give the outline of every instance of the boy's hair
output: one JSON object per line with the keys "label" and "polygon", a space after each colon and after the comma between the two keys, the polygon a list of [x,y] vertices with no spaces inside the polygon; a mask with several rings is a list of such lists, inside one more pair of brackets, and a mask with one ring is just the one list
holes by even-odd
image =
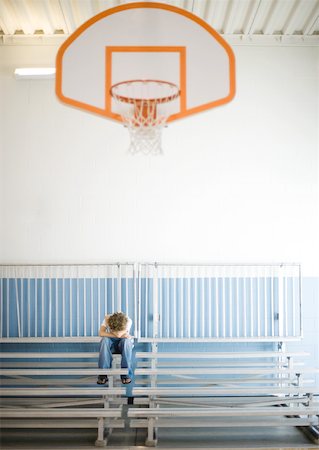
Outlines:
{"label": "boy's hair", "polygon": [[124,313],[120,312],[116,312],[109,316],[108,320],[108,324],[111,330],[116,331],[121,331],[126,329],[126,326],[128,322],[128,318],[127,317]]}

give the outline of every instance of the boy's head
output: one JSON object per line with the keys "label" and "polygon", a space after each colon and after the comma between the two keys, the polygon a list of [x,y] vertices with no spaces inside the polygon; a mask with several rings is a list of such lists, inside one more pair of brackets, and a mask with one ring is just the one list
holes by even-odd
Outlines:
{"label": "boy's head", "polygon": [[108,320],[108,324],[111,330],[116,331],[121,331],[125,330],[128,322],[128,318],[127,317],[124,313],[120,312],[116,312],[109,316]]}

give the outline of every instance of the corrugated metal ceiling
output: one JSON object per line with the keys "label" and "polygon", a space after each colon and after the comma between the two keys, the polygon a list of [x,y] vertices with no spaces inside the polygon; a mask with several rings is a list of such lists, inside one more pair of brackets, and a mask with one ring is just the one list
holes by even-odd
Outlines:
{"label": "corrugated metal ceiling", "polygon": [[[293,43],[304,42],[319,44],[319,0],[165,0],[160,2],[182,8],[192,12],[202,18],[221,34],[232,39],[245,39],[252,43],[262,37],[275,39],[284,42],[288,39]],[[45,42],[44,38],[65,38],[83,23],[93,16],[109,8],[132,2],[128,0],[8,0],[0,0],[0,34],[3,44],[29,39],[40,44]]]}

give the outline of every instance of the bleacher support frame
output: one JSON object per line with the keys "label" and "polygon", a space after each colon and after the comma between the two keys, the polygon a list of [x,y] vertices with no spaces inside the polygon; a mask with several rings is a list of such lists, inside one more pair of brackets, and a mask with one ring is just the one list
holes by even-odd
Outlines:
{"label": "bleacher support frame", "polygon": [[[75,424],[85,412],[86,396],[91,397],[91,412],[97,423],[86,417],[88,426],[98,426],[97,446],[107,445],[103,429],[124,426],[120,411],[125,397],[124,389],[113,384],[113,378],[123,372],[112,368],[107,396],[99,395],[99,389],[85,386],[78,380],[64,388],[60,378],[103,373],[97,368],[97,352],[69,352],[69,363],[64,366],[65,354],[56,352],[56,348],[41,352],[41,357],[33,350],[28,355],[11,349],[16,344],[45,345],[84,344],[97,344],[101,339],[96,335],[105,313],[121,309],[133,319],[136,342],[150,346],[151,352],[137,353],[137,360],[147,361],[146,366],[136,366],[135,377],[148,377],[147,386],[133,387],[136,408],[129,408],[128,416],[132,427],[147,428],[147,445],[156,446],[158,427],[175,425],[182,426],[188,420],[194,426],[206,426],[198,417],[205,416],[208,426],[243,426],[241,416],[245,415],[241,404],[249,408],[250,425],[273,426],[275,421],[270,415],[276,415],[286,424],[303,428],[309,432],[318,426],[319,410],[313,396],[319,392],[307,377],[318,372],[316,368],[303,368],[296,358],[305,357],[305,353],[289,352],[287,345],[302,338],[301,270],[299,264],[211,264],[110,263],[95,265],[0,266],[0,342],[7,350],[0,355],[7,366],[2,369],[3,388],[1,393],[6,402],[3,411],[5,425],[13,428],[18,422],[14,417],[29,408],[29,426],[41,425],[36,416],[41,398],[51,398],[51,407],[44,413],[55,418],[56,427],[62,426],[63,408],[74,412]],[[195,355],[189,353],[188,345],[199,345],[202,349]],[[241,352],[243,343],[248,350],[244,358],[234,351],[235,347]],[[254,350],[254,344],[271,346],[271,350]],[[56,388],[47,387],[47,377],[54,377]],[[178,351],[169,352],[163,348],[167,345],[178,345]],[[41,369],[43,385],[39,384],[35,373]],[[52,356],[57,363],[56,369],[47,366]],[[24,397],[19,390],[21,382],[27,383]],[[189,368],[185,362],[192,359],[197,368]],[[231,344],[233,351],[224,351],[223,344]],[[29,377],[19,377],[22,366]],[[166,385],[175,385],[181,381],[181,390]],[[202,350],[205,345],[214,346],[214,350]],[[36,397],[32,409],[28,397]],[[222,361],[221,367],[214,366],[214,361]],[[282,403],[290,414],[278,407]],[[175,359],[181,364],[168,364]],[[207,379],[202,381],[199,376],[204,374]],[[226,417],[218,422],[217,415]],[[163,374],[167,379],[163,385]]]}

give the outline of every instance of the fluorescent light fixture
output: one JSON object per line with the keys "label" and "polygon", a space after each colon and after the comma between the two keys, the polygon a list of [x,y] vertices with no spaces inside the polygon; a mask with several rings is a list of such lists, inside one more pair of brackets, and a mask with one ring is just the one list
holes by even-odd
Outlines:
{"label": "fluorescent light fixture", "polygon": [[14,73],[17,80],[18,79],[50,79],[54,78],[56,70],[55,68],[45,67],[47,68],[37,68],[33,67],[35,68],[16,68]]}

